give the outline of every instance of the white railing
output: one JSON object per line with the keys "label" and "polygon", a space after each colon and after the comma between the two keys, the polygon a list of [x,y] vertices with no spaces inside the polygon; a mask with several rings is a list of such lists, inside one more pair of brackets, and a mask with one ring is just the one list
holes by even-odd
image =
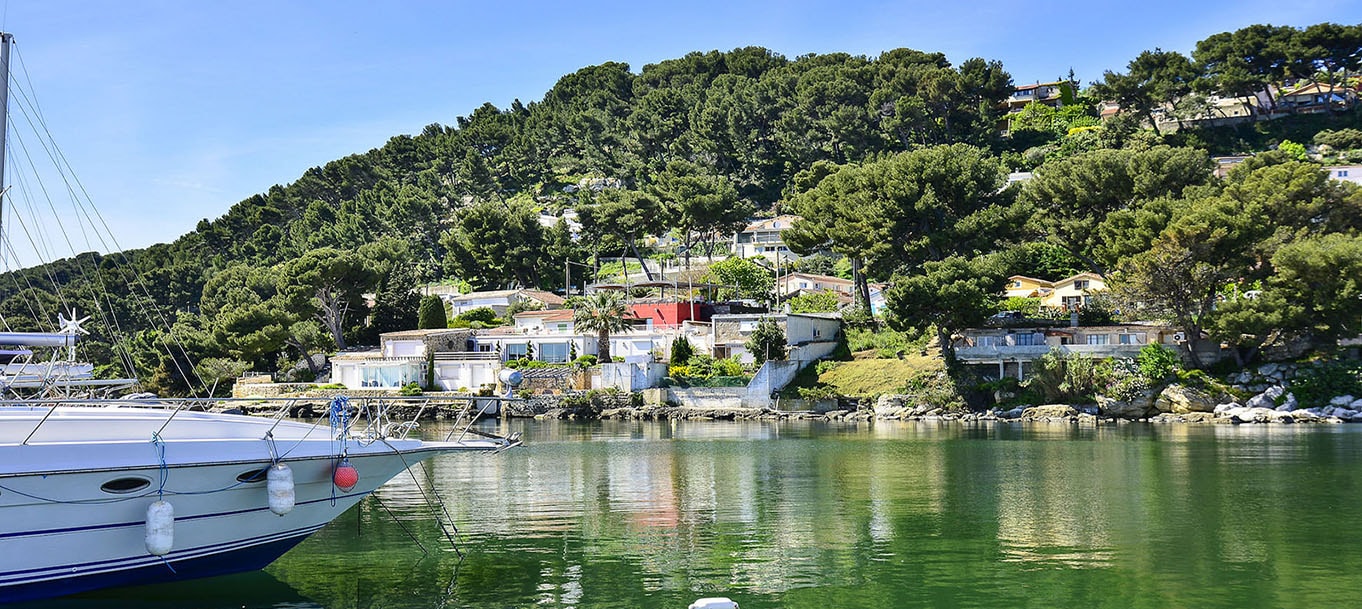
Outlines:
{"label": "white railing", "polygon": [[1134,358],[1144,345],[1136,344],[1109,344],[1103,345],[1071,344],[1055,346],[1044,345],[1022,346],[984,346],[956,347],[955,354],[958,359],[995,362],[1001,359],[1014,360],[1020,359],[1029,361],[1040,357],[1053,350],[1073,354],[1079,354],[1091,357],[1107,357]]}
{"label": "white railing", "polygon": [[433,359],[438,362],[445,361],[496,361],[500,357],[494,352],[436,352]]}

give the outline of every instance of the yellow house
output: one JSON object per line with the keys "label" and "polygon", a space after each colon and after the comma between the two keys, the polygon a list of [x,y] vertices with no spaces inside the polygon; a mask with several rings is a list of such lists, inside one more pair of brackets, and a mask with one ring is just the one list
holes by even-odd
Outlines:
{"label": "yellow house", "polygon": [[1007,297],[1040,298],[1041,307],[1064,310],[1074,310],[1087,304],[1092,293],[1106,289],[1105,282],[1099,274],[1083,272],[1055,282],[1019,275],[1015,275],[1008,278],[1004,294]]}
{"label": "yellow house", "polygon": [[1045,280],[1019,275],[1015,275],[1008,278],[1004,294],[1007,298],[1016,297],[1025,298],[1042,297],[1053,289],[1053,283]]}

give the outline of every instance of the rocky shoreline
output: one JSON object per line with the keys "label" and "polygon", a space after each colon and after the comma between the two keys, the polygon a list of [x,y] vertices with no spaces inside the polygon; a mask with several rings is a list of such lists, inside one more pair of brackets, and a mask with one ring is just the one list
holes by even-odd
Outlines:
{"label": "rocky shoreline", "polygon": [[616,408],[603,411],[596,417],[586,417],[561,408],[534,415],[534,419],[581,420],[596,418],[603,420],[770,421],[821,421],[998,422],[1017,422],[1030,421],[1087,424],[1114,424],[1140,422],[1155,423],[1204,423],[1227,424],[1278,423],[1337,423],[1362,422],[1362,415],[1355,412],[1347,416],[1338,416],[1319,409],[1299,409],[1288,412],[1261,407],[1253,408],[1243,406],[1231,407],[1218,412],[1160,413],[1149,417],[1132,418],[1104,415],[1094,406],[1075,406],[1057,404],[1036,406],[1006,411],[995,409],[980,412],[937,409],[919,406],[885,412],[873,409],[835,410],[825,412],[738,408],[699,408],[680,406],[653,406]]}

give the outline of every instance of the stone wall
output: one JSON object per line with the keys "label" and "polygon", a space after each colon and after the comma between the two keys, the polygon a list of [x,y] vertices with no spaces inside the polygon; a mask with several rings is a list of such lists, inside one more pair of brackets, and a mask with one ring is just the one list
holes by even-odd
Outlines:
{"label": "stone wall", "polygon": [[667,400],[685,407],[696,408],[743,408],[743,400],[747,393],[747,387],[686,388],[679,388],[673,387],[667,389]]}

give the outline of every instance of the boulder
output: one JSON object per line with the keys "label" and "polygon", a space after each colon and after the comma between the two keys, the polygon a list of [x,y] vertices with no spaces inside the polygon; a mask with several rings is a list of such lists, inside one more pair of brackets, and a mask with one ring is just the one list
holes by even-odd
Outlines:
{"label": "boulder", "polygon": [[1351,405],[1355,400],[1354,396],[1350,395],[1341,395],[1330,400],[1329,405],[1334,406],[1347,407]]}
{"label": "boulder", "polygon": [[1316,421],[1319,417],[1317,414],[1307,409],[1298,409],[1291,412],[1290,414],[1296,422],[1311,422]]}
{"label": "boulder", "polygon": [[1297,409],[1299,405],[1297,399],[1294,394],[1287,392],[1281,403],[1281,407],[1285,407],[1288,411]]}
{"label": "boulder", "polygon": [[1192,412],[1213,412],[1216,407],[1216,400],[1211,396],[1195,388],[1179,385],[1170,385],[1163,390],[1155,400],[1153,406],[1157,411],[1167,413],[1184,414]]}
{"label": "boulder", "polygon": [[1228,416],[1228,412],[1233,409],[1242,408],[1243,406],[1236,402],[1230,402],[1228,403],[1218,404],[1213,408],[1212,413],[1219,415],[1225,414],[1224,415]]}
{"label": "boulder", "polygon": [[1280,370],[1279,364],[1273,363],[1269,363],[1262,366],[1258,369],[1258,373],[1262,376],[1272,376]]}
{"label": "boulder", "polygon": [[1025,409],[1021,415],[1020,419],[1027,420],[1068,419],[1077,417],[1078,411],[1071,406],[1059,404],[1037,406]]}
{"label": "boulder", "polygon": [[1016,419],[1021,417],[1026,409],[1023,405],[1001,413],[998,416],[1005,419]]}
{"label": "boulder", "polygon": [[1098,412],[1101,416],[1118,418],[1135,419],[1144,418],[1156,412],[1154,404],[1154,395],[1152,391],[1147,391],[1130,400],[1119,400],[1102,396],[1097,396],[1098,406]]}
{"label": "boulder", "polygon": [[1195,423],[1205,423],[1214,422],[1217,417],[1213,413],[1201,411],[1191,411],[1180,416],[1184,422]]}
{"label": "boulder", "polygon": [[1233,409],[1225,413],[1230,418],[1231,422],[1240,423],[1264,423],[1273,419],[1274,411],[1270,409],[1262,407],[1242,407],[1244,408]]}
{"label": "boulder", "polygon": [[1271,386],[1261,393],[1248,400],[1245,406],[1249,408],[1272,408],[1276,406],[1276,400],[1285,393],[1285,389],[1280,386]]}

